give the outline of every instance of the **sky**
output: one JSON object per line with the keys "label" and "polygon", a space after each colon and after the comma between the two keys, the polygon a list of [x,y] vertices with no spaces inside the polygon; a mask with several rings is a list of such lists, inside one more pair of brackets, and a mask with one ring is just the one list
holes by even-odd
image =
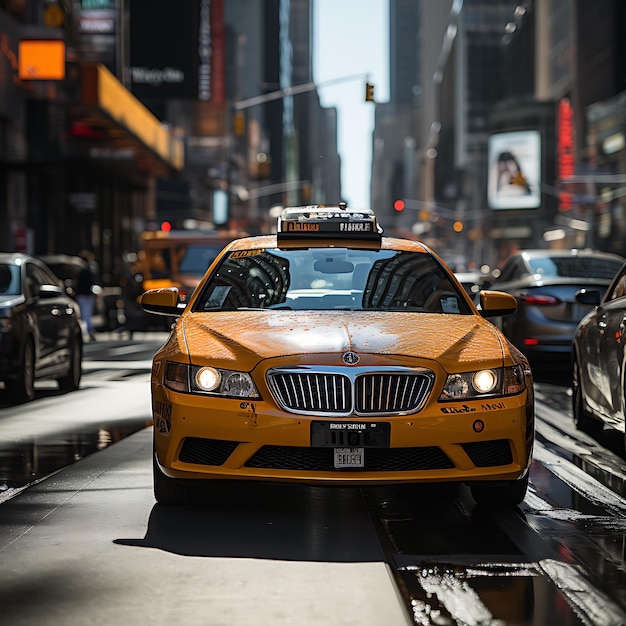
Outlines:
{"label": "sky", "polygon": [[[313,12],[313,79],[317,83],[322,106],[338,108],[338,146],[341,162],[342,197],[354,208],[370,208],[371,147],[375,104],[365,101],[365,83],[369,82],[375,85],[375,101],[388,102],[389,83],[388,76],[388,0],[312,0]],[[358,75],[362,76],[323,86],[323,82]]]}

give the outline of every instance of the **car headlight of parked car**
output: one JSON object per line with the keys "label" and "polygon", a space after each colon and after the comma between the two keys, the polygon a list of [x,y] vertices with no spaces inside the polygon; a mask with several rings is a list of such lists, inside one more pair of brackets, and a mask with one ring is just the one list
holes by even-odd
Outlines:
{"label": "car headlight of parked car", "polygon": [[526,386],[523,367],[519,364],[511,367],[488,369],[462,373],[449,374],[439,401],[466,400],[488,397],[514,395],[524,390]]}
{"label": "car headlight of parked car", "polygon": [[259,394],[250,375],[246,372],[236,371],[206,366],[197,366],[178,363],[168,362],[165,369],[164,384],[174,391],[185,393],[207,394],[226,397],[260,398]]}

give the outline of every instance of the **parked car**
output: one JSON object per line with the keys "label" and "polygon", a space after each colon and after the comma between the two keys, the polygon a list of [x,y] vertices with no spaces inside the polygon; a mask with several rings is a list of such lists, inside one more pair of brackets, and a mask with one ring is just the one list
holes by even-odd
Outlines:
{"label": "parked car", "polygon": [[220,252],[188,300],[182,303],[178,287],[147,290],[140,299],[145,311],[178,318],[167,341],[154,357],[151,382],[154,429],[154,492],[158,503],[181,504],[209,498],[211,479],[233,479],[333,485],[360,485],[432,482],[468,483],[476,502],[515,505],[525,499],[534,435],[534,387],[527,360],[486,317],[514,311],[515,299],[508,294],[482,291],[480,312],[439,256],[420,242],[383,237],[371,211],[351,211],[343,204],[332,207],[293,207],[284,210],[276,235],[237,239]]}
{"label": "parked car", "polygon": [[[604,294],[597,290],[582,289],[577,295],[578,301],[595,308],[580,321],[575,331],[572,346],[573,419],[578,429],[591,434],[596,434],[606,426],[625,433],[626,399],[626,265],[624,265]],[[626,433],[624,443],[626,450]]]}
{"label": "parked car", "polygon": [[599,251],[575,250],[526,250],[512,256],[506,262],[499,277],[492,284],[492,289],[510,293],[516,297],[518,306],[514,314],[497,321],[506,337],[528,357],[532,366],[558,366],[569,369],[572,340],[575,328],[581,319],[593,307],[577,300],[575,295],[582,288],[605,291],[626,259],[618,255]]}
{"label": "parked car", "polygon": [[82,339],[79,306],[65,291],[59,280],[43,262],[31,256],[20,253],[0,253],[0,381],[5,391],[13,401],[26,402],[35,397],[34,380],[47,378],[57,379],[60,390],[69,391],[78,389],[82,372]]}
{"label": "parked car", "polygon": [[[62,282],[68,294],[76,299],[76,284],[79,273],[87,267],[88,262],[80,256],[61,254],[56,254],[52,255],[40,255],[38,258],[47,265]],[[110,313],[110,308],[115,306],[115,302],[107,302],[108,298],[105,295],[104,291],[100,291],[95,300],[94,311],[92,316],[92,320],[95,328],[99,331],[109,330],[111,326],[109,318],[113,317]]]}

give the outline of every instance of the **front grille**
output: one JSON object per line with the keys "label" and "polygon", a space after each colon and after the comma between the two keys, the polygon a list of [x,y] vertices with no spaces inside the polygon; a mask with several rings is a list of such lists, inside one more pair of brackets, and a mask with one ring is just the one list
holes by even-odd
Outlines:
{"label": "front grille", "polygon": [[300,414],[346,416],[353,414],[368,416],[394,415],[400,413],[415,413],[422,408],[433,385],[434,375],[429,369],[391,368],[387,370],[370,370],[355,368],[336,368],[316,369],[304,367],[296,368],[276,368],[268,372],[268,384],[279,406],[287,411]]}
{"label": "front grille", "polygon": [[293,411],[304,410],[308,412],[331,413],[346,413],[350,411],[351,405],[351,388],[350,379],[344,375],[316,373],[285,373],[270,376],[272,390],[276,396],[280,405],[287,410]]}
{"label": "front grille", "polygon": [[353,472],[374,471],[383,472],[451,469],[455,466],[446,455],[437,447],[365,449],[365,468],[335,469],[333,464],[334,452],[332,448],[316,448],[281,446],[263,446],[245,465],[252,468],[304,471],[330,471]]}
{"label": "front grille", "polygon": [[369,374],[357,377],[355,387],[355,402],[356,412],[360,414],[372,414],[404,412],[414,412],[420,407],[429,389],[429,378],[423,375],[407,374]]}
{"label": "front grille", "polygon": [[512,455],[510,445],[508,440],[493,440],[489,441],[473,442],[462,444],[462,446],[474,465],[478,467],[491,467],[512,464]]}
{"label": "front grille", "polygon": [[231,441],[207,439],[203,438],[188,437],[184,439],[179,458],[180,461],[188,463],[217,466],[223,465],[230,455],[238,445],[238,442]]}

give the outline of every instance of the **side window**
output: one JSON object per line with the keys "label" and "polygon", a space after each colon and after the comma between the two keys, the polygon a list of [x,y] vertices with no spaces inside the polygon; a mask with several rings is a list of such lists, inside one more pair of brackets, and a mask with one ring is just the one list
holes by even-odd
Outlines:
{"label": "side window", "polygon": [[612,300],[626,296],[626,268],[624,268],[621,273],[618,279],[614,282],[608,299]]}
{"label": "side window", "polygon": [[44,282],[42,275],[38,271],[38,269],[31,263],[26,264],[26,282],[25,289],[27,298],[31,298],[38,296],[41,286]]}
{"label": "side window", "polygon": [[59,280],[48,272],[38,267],[31,263],[26,264],[26,294],[29,298],[34,297],[39,295],[40,287],[43,285],[52,285],[59,286]]}
{"label": "side window", "polygon": [[36,266],[35,270],[37,274],[40,278],[42,284],[58,286],[62,286],[59,280],[54,275],[47,271],[41,268],[37,267]]}

